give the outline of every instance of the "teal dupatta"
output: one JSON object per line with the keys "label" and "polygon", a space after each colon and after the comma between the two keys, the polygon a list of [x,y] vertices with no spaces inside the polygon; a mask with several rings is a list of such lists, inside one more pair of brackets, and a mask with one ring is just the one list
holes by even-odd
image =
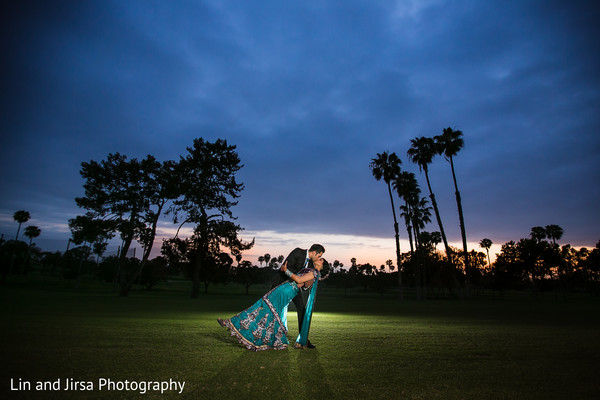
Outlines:
{"label": "teal dupatta", "polygon": [[308,336],[310,328],[313,311],[316,295],[317,287],[320,275],[320,273],[318,273],[316,278],[310,289],[310,293],[307,300],[305,308],[305,313],[304,318],[302,324],[302,328],[296,340],[295,347],[304,348],[307,346],[308,340]]}

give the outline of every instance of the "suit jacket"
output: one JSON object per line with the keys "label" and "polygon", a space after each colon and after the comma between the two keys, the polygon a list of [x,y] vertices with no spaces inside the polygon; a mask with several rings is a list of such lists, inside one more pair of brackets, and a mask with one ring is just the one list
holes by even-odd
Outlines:
{"label": "suit jacket", "polygon": [[[288,256],[283,263],[287,262],[287,267],[291,272],[296,274],[303,268],[305,260],[307,259],[307,249],[295,248]],[[272,288],[288,280],[288,278],[282,271],[278,271],[274,278],[272,282]],[[306,267],[314,268],[313,262],[309,259]]]}
{"label": "suit jacket", "polygon": [[[308,255],[308,250],[299,248],[295,248],[288,256],[284,262],[287,262],[287,268],[292,272],[296,274],[301,270],[304,266],[305,261]],[[306,268],[314,268],[313,262],[309,258]]]}

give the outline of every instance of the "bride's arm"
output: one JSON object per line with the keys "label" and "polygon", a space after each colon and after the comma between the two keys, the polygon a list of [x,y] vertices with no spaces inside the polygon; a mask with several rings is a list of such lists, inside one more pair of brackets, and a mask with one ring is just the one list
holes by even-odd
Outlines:
{"label": "bride's arm", "polygon": [[293,273],[290,272],[292,271],[287,271],[287,262],[280,268],[282,272],[283,272],[293,280],[297,283],[301,283],[312,280],[314,279],[314,275],[311,273],[312,274],[307,274],[300,276]]}

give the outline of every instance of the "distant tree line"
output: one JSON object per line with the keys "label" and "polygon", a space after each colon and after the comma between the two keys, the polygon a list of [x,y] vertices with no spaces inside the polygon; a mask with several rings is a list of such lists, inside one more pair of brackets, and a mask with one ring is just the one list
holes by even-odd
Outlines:
{"label": "distant tree line", "polygon": [[[600,242],[592,249],[582,248],[577,250],[568,244],[561,245],[557,242],[562,236],[562,228],[556,225],[549,225],[545,227],[533,227],[529,236],[516,242],[510,241],[503,245],[494,262],[490,263],[489,250],[493,243],[490,239],[484,238],[478,243],[486,252],[471,250],[469,256],[471,267],[467,276],[462,249],[453,248],[456,266],[450,267],[445,258],[445,253],[436,249],[441,242],[440,233],[423,231],[420,235],[419,258],[409,251],[401,253],[403,289],[413,289],[417,299],[462,296],[457,290],[455,273],[459,271],[460,284],[464,284],[468,278],[474,295],[486,291],[502,294],[508,291],[529,291],[536,295],[543,292],[552,292],[566,295],[570,293],[590,293],[600,296]],[[34,268],[43,275],[59,276],[63,279],[73,281],[76,286],[83,275],[119,288],[119,270],[136,271],[143,260],[132,257],[121,258],[119,254],[103,257],[92,253],[89,246],[72,247],[63,252],[43,252],[20,241],[21,252],[14,259],[13,275],[26,275]],[[235,261],[228,254],[220,253],[220,258],[213,263],[207,265],[200,275],[200,279],[206,293],[210,286],[235,282],[243,286],[246,295],[252,285],[270,285],[284,259],[284,255],[272,256],[268,253],[258,257],[258,265],[243,259],[242,252],[235,256]],[[328,287],[343,289],[345,296],[349,289],[382,294],[393,293],[397,290],[398,269],[391,259],[378,266],[368,263],[360,263],[353,257],[347,267],[336,259],[324,273],[328,277],[319,285],[324,289]],[[188,260],[162,255],[148,261],[134,283],[143,289],[150,289],[159,283],[176,278],[190,278],[193,265]],[[7,267],[15,241],[0,240],[0,252],[3,270]]]}
{"label": "distant tree line", "polygon": [[2,275],[0,283],[5,284],[7,277],[13,273],[20,274],[26,273],[29,268],[31,260],[33,245],[33,239],[41,235],[41,229],[33,225],[27,226],[24,230],[24,234],[29,240],[29,244],[18,240],[22,225],[30,220],[31,216],[29,212],[21,209],[13,214],[13,220],[18,223],[18,227],[15,239],[6,241],[3,236],[0,239],[0,270]]}

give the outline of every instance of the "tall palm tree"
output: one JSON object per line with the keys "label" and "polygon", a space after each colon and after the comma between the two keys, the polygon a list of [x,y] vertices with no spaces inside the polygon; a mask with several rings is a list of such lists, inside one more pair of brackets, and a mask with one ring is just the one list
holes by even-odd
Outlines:
{"label": "tall palm tree", "polygon": [[400,169],[401,159],[394,153],[389,154],[385,152],[382,153],[377,153],[377,157],[373,159],[370,164],[370,168],[374,177],[378,181],[382,179],[387,184],[393,215],[396,246],[396,251],[398,270],[398,280],[399,290],[398,294],[401,301],[403,298],[401,271],[401,258],[399,236],[399,230],[393,198],[391,187],[391,183],[400,173]]}
{"label": "tall palm tree", "polygon": [[463,133],[459,130],[454,130],[450,127],[443,129],[443,134],[433,137],[437,147],[438,154],[443,155],[450,164],[455,189],[455,193],[459,217],[459,220],[464,252],[465,258],[465,270],[469,272],[470,266],[468,253],[464,219],[460,193],[458,189],[455,171],[453,162],[453,158],[462,148],[464,144],[464,140],[462,139]]}
{"label": "tall palm tree", "polygon": [[480,247],[486,249],[488,260],[488,267],[491,267],[491,263],[489,254],[489,250],[491,247],[493,243],[491,239],[485,238],[479,242]]}
{"label": "tall palm tree", "polygon": [[419,137],[411,140],[411,146],[407,153],[408,156],[411,161],[419,166],[419,169],[425,173],[428,189],[429,189],[431,202],[434,210],[442,238],[445,248],[448,260],[452,265],[452,254],[449,246],[447,240],[439,212],[435,196],[432,190],[428,174],[428,167],[436,153],[436,147],[433,138]]}
{"label": "tall palm tree", "polygon": [[20,223],[19,224],[15,240],[18,240],[18,238],[22,223],[23,223],[27,222],[30,218],[30,213],[26,211],[22,210],[16,212],[13,214],[13,218],[16,222]]}
{"label": "tall palm tree", "polygon": [[560,240],[562,237],[564,232],[562,228],[560,226],[556,225],[552,224],[554,225],[546,225],[545,229],[547,238],[552,240],[554,245],[556,245],[556,240]]}

